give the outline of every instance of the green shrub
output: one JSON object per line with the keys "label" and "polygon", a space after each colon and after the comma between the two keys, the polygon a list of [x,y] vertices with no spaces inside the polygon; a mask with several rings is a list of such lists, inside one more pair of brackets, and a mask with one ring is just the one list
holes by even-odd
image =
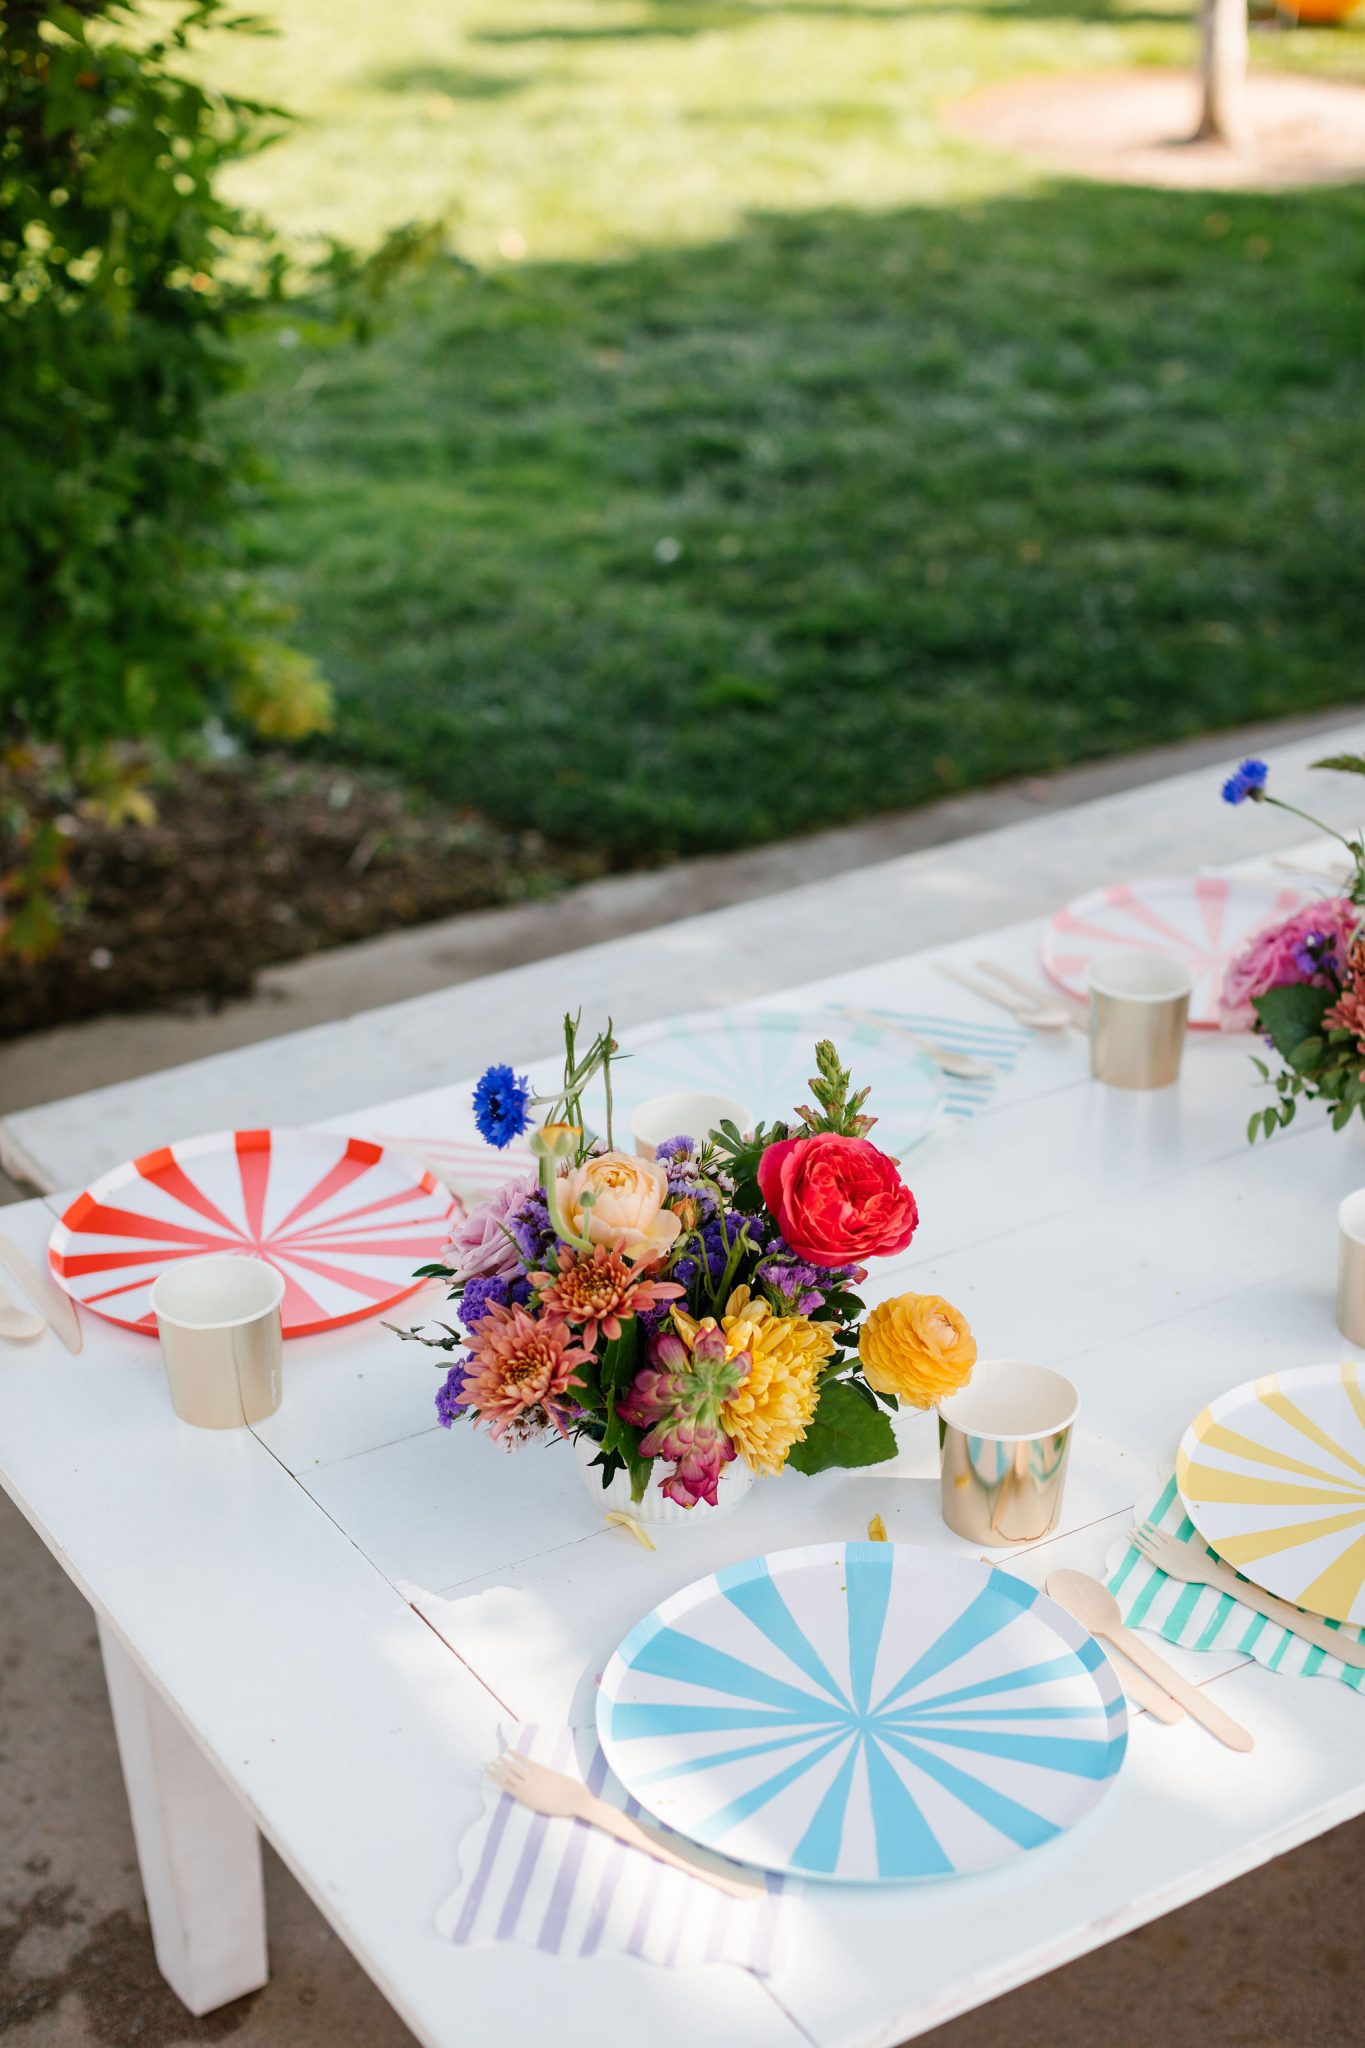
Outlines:
{"label": "green shrub", "polygon": [[[234,709],[266,732],[299,736],[327,723],[329,692],[305,659],[275,639],[280,620],[238,569],[231,538],[235,508],[254,471],[251,451],[228,434],[214,403],[240,376],[231,330],[244,305],[279,286],[283,260],[265,232],[215,193],[216,174],[271,133],[271,110],[215,93],[177,74],[176,57],[204,27],[254,29],[217,0],[0,0],[0,748],[46,743],[79,767],[121,740],[171,741],[218,708]],[[12,916],[33,862],[0,856],[0,947],[4,943],[6,871]]]}

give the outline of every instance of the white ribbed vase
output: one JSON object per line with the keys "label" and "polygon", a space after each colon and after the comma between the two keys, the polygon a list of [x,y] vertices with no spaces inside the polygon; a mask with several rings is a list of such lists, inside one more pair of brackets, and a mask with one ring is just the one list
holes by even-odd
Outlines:
{"label": "white ribbed vase", "polygon": [[703,1501],[686,1508],[662,1493],[661,1482],[669,1469],[668,1460],[657,1460],[642,1500],[632,1502],[629,1478],[623,1469],[603,1488],[600,1469],[591,1466],[599,1447],[593,1440],[585,1436],[573,1439],[573,1447],[586,1490],[602,1512],[621,1509],[635,1516],[642,1524],[696,1524],[725,1513],[746,1495],[755,1477],[743,1460],[737,1457],[724,1467],[717,1486],[717,1503],[714,1507]]}

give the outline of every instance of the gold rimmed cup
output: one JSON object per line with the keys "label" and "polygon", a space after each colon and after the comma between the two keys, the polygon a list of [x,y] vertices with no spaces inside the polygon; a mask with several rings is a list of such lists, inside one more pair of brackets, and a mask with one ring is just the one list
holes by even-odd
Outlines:
{"label": "gold rimmed cup", "polygon": [[282,1305],[285,1277],[269,1262],[245,1255],[211,1254],[176,1262],[161,1273],[150,1290],[173,1407],[181,1419],[198,1427],[224,1429],[262,1421],[279,1407],[282,1394]]}
{"label": "gold rimmed cup", "polygon": [[1129,1090],[1152,1090],[1173,1084],[1180,1075],[1194,975],[1186,964],[1161,954],[1131,951],[1102,956],[1089,964],[1088,975],[1090,1060],[1092,1077],[1108,1085]]}
{"label": "gold rimmed cup", "polygon": [[1337,1304],[1337,1323],[1340,1333],[1353,1345],[1365,1348],[1365,1188],[1346,1195],[1339,1208],[1339,1250]]}
{"label": "gold rimmed cup", "polygon": [[967,1386],[938,1403],[943,1519],[949,1528],[972,1543],[999,1547],[1035,1540],[1051,1532],[1060,1514],[1073,1425],[1079,1408],[1079,1393],[1071,1381],[1051,1368],[1020,1360],[978,1361]]}
{"label": "gold rimmed cup", "polygon": [[753,1116],[745,1104],[723,1094],[700,1091],[680,1091],[652,1097],[641,1103],[631,1114],[630,1125],[637,1155],[650,1160],[655,1158],[657,1145],[686,1134],[698,1147],[724,1121],[730,1121],[744,1134],[753,1128]]}

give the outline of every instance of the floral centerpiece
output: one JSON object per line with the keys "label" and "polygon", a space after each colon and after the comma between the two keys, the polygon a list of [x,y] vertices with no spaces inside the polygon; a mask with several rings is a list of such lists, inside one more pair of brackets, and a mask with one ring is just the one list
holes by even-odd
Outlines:
{"label": "floral centerpiece", "polygon": [[[866,1316],[857,1290],[867,1277],[866,1260],[903,1253],[916,1231],[919,1210],[896,1162],[868,1139],[874,1122],[830,1041],[816,1046],[811,1104],[769,1129],[677,1133],[646,1160],[613,1147],[610,1026],[580,1052],[576,1020],[565,1018],[565,1073],[559,1095],[539,1098],[509,1066],[490,1067],[474,1090],[474,1114],[484,1138],[500,1148],[527,1134],[537,1170],[512,1178],[457,1226],[441,1264],[421,1269],[449,1280],[454,1323],[399,1334],[457,1354],[435,1399],[440,1423],[478,1425],[507,1447],[552,1434],[584,1440],[605,1487],[623,1473],[637,1504],[654,1478],[673,1504],[715,1506],[723,1472],[737,1459],[755,1475],[880,1463],[898,1448],[887,1414],[903,1400],[922,1408],[967,1380],[976,1348],[962,1316],[936,1297],[905,1295]],[[583,1114],[583,1094],[598,1077],[605,1100],[605,1136],[591,1136]]]}
{"label": "floral centerpiece", "polygon": [[[1302,818],[1339,840],[1351,859],[1351,873],[1343,892],[1313,901],[1256,933],[1226,970],[1222,993],[1222,1021],[1228,1029],[1257,1028],[1285,1064],[1275,1075],[1262,1059],[1254,1061],[1263,1079],[1275,1086],[1276,1100],[1251,1114],[1247,1137],[1268,1136],[1293,1121],[1300,1098],[1322,1103],[1338,1131],[1365,1107],[1365,843],[1360,834],[1348,838],[1267,791],[1268,767],[1259,759],[1247,759],[1225,781],[1222,792],[1227,803],[1264,802]],[[1315,767],[1365,775],[1365,756],[1341,755],[1315,763]]]}

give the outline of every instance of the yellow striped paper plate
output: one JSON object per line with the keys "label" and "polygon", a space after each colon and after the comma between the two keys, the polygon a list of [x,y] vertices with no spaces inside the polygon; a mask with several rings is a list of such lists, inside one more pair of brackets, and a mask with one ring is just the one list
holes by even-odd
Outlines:
{"label": "yellow striped paper plate", "polygon": [[1191,1522],[1213,1550],[1251,1582],[1307,1610],[1347,1623],[1365,1623],[1365,1367],[1351,1361],[1295,1369],[1249,1382],[1221,1396],[1190,1423],[1179,1448],[1176,1478]]}

